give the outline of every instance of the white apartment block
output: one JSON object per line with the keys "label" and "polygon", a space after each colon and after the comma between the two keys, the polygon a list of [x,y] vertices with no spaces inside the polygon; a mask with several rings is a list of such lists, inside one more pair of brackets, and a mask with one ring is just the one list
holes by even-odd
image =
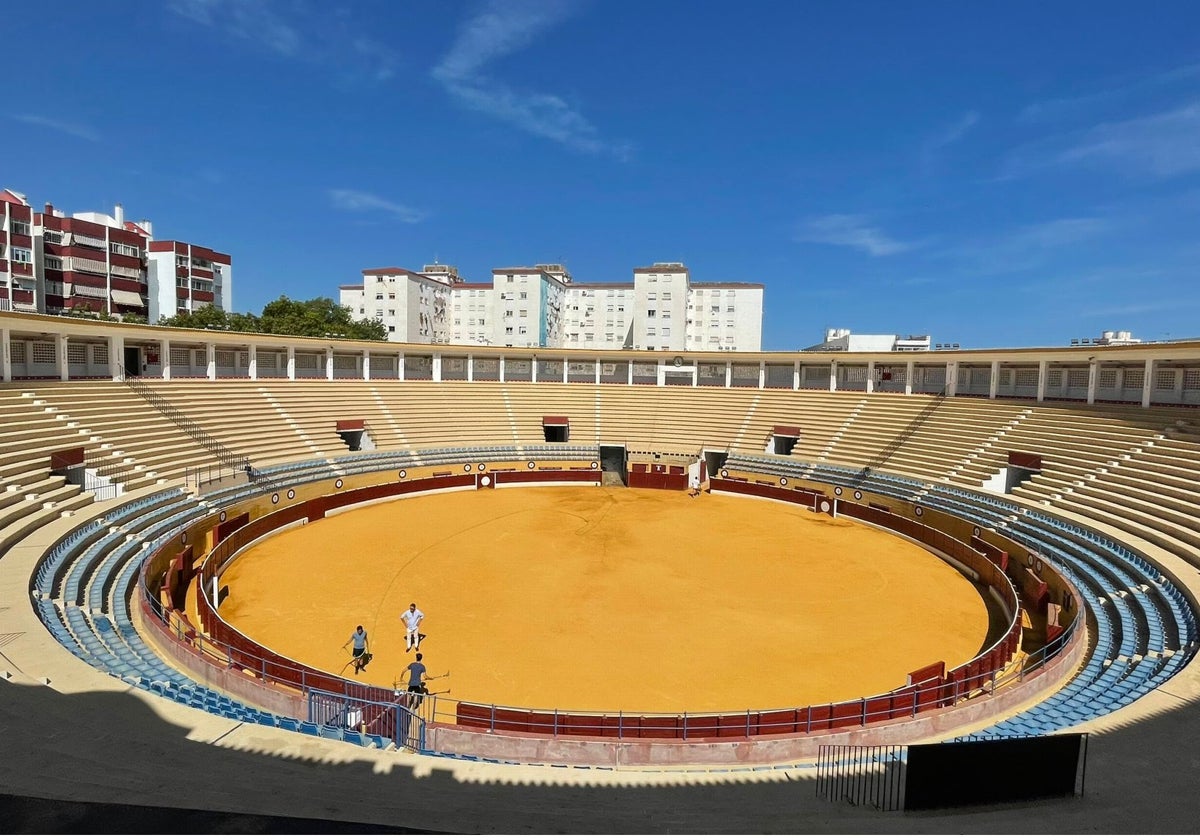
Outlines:
{"label": "white apartment block", "polygon": [[[751,283],[692,283],[688,269],[682,263],[657,263],[650,267],[635,269],[633,283],[576,283],[563,265],[551,264],[493,269],[491,283],[465,283],[452,266],[428,265],[420,273],[398,268],[363,270],[363,284],[340,287],[340,302],[361,319],[380,318],[388,329],[388,339],[397,342],[581,349],[648,349],[672,351],[760,351],[764,285]],[[414,289],[449,295],[441,315],[433,314],[435,338],[430,338],[422,320],[412,321],[411,312]]]}
{"label": "white apartment block", "polygon": [[362,270],[362,284],[340,286],[340,305],[349,307],[358,320],[379,319],[386,325],[389,341],[411,343],[450,344],[451,338],[450,301],[452,284],[450,278],[420,273],[397,267]]}

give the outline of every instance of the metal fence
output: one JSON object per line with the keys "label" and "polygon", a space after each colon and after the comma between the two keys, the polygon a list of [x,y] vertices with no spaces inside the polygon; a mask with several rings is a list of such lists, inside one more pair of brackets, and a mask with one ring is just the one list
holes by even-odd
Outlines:
{"label": "metal fence", "polygon": [[308,695],[308,722],[321,726],[331,726],[389,738],[398,746],[416,751],[425,750],[426,722],[422,716],[423,709],[427,708],[422,695],[396,691],[391,702],[343,694],[336,694],[320,691],[310,691]]}
{"label": "metal fence", "polygon": [[829,801],[845,801],[855,805],[868,804],[880,811],[891,811],[903,808],[907,747],[893,745],[873,746],[824,745],[818,749],[816,796]]}

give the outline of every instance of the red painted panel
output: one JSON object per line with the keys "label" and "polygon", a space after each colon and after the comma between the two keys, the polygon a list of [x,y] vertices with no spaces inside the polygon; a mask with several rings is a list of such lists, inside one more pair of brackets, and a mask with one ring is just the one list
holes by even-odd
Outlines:
{"label": "red painted panel", "polygon": [[1042,470],[1042,456],[1034,453],[1010,451],[1008,454],[1008,464],[1011,466],[1034,470]]}
{"label": "red painted panel", "polygon": [[74,448],[64,449],[51,453],[51,470],[55,471],[83,465],[85,462],[85,452],[84,447],[72,447]]}
{"label": "red painted panel", "polygon": [[771,736],[795,733],[802,730],[806,719],[801,719],[802,726],[798,729],[797,724],[797,710],[793,709],[760,712],[758,716],[757,726],[759,730],[755,734],[766,736]]}
{"label": "red painted panel", "polygon": [[345,431],[359,431],[364,429],[366,423],[361,419],[352,419],[348,420],[336,420],[336,431],[340,432]]}
{"label": "red painted panel", "polygon": [[773,435],[799,438],[801,435],[801,428],[798,426],[776,425],[773,429]]}
{"label": "red painted panel", "polygon": [[715,715],[704,715],[693,717],[689,716],[683,724],[687,739],[715,738],[719,736],[719,717]]}

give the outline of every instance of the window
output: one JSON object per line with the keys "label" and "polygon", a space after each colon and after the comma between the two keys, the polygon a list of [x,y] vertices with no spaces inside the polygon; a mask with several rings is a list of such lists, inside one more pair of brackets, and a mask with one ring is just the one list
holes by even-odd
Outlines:
{"label": "window", "polygon": [[522,309],[520,310],[519,311],[519,317],[524,318],[528,317],[528,310],[526,309]]}
{"label": "window", "polygon": [[528,295],[527,291],[521,291],[519,294],[521,300],[526,300],[528,296]]}
{"label": "window", "polygon": [[10,232],[16,235],[31,235],[30,223],[13,219],[10,222]]}
{"label": "window", "polygon": [[86,365],[86,349],[85,345],[79,344],[69,343],[67,349],[68,364]]}
{"label": "window", "polygon": [[720,310],[720,305],[714,305],[710,307],[711,314],[719,314]]}
{"label": "window", "polygon": [[379,318],[383,318],[384,310],[382,309],[376,309],[375,312],[375,317]]}
{"label": "window", "polygon": [[667,320],[671,318],[671,314],[670,310],[664,310],[661,317],[665,320]]}
{"label": "window", "polygon": [[11,261],[19,263],[31,263],[32,261],[30,249],[12,246],[11,249]]}
{"label": "window", "polygon": [[382,300],[383,298],[383,293],[381,292],[377,292],[375,296],[376,301],[377,300]]}
{"label": "window", "polygon": [[510,309],[509,310],[505,310],[504,315],[504,317],[509,318],[513,317],[514,311]]}
{"label": "window", "polygon": [[664,338],[670,337],[671,332],[670,327],[665,327],[665,325],[662,329],[661,334]]}
{"label": "window", "polygon": [[650,318],[656,317],[656,310],[650,309],[652,310],[647,310],[647,317]]}
{"label": "window", "polygon": [[62,235],[60,231],[45,230],[43,236],[44,242],[50,244],[62,244]]}
{"label": "window", "polygon": [[[141,252],[139,248],[135,246],[117,242],[113,242],[109,244],[112,253],[136,258],[141,256]],[[193,264],[200,262],[208,263],[206,261],[199,261],[193,260]],[[197,266],[207,268],[210,264],[202,266]]]}
{"label": "window", "polygon": [[653,337],[657,335],[656,329],[653,327],[648,327],[646,332],[647,336]]}
{"label": "window", "polygon": [[58,257],[46,256],[45,259],[45,268],[48,270],[61,270],[63,266],[62,259]]}
{"label": "window", "polygon": [[648,292],[648,300],[649,300],[653,301],[657,299],[657,293],[653,291],[649,291],[651,292]]}
{"label": "window", "polygon": [[396,327],[393,325],[389,325],[388,328],[388,332],[392,332],[393,334],[396,330]]}
{"label": "window", "polygon": [[520,325],[518,329],[518,333],[522,335],[527,334],[527,327],[524,325]]}
{"label": "window", "polygon": [[1172,369],[1155,370],[1155,387],[1159,390],[1172,390],[1175,386],[1175,371]]}
{"label": "window", "polygon": [[672,299],[672,293],[669,291],[664,291],[662,298],[665,301]]}
{"label": "window", "polygon": [[509,326],[505,327],[505,334],[510,336],[513,332],[513,327]]}
{"label": "window", "polygon": [[728,313],[732,313],[735,311],[735,307],[733,305],[729,305],[726,309],[727,314]]}
{"label": "window", "polygon": [[585,341],[591,342],[594,341],[594,334],[592,333],[586,333],[585,336]]}

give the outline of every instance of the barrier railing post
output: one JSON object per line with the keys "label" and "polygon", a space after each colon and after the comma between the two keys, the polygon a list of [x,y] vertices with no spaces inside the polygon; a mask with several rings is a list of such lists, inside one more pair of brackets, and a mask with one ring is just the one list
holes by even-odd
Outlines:
{"label": "barrier railing post", "polygon": [[623,714],[620,710],[618,713],[618,739],[623,739]]}
{"label": "barrier railing post", "polygon": [[682,718],[683,723],[682,726],[682,734],[683,740],[687,740],[687,714],[688,713],[684,712]]}
{"label": "barrier railing post", "polygon": [[489,729],[494,732],[495,728],[495,706],[493,703],[491,707],[491,712],[490,725]]}

